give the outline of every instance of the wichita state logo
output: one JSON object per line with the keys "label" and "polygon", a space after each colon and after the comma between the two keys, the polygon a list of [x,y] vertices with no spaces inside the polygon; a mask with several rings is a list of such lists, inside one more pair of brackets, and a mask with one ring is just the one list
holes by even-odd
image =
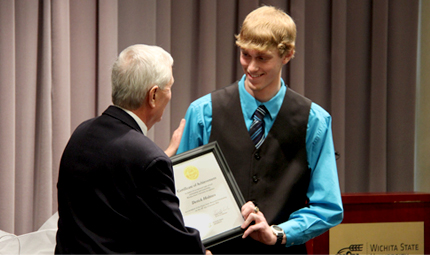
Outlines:
{"label": "wichita state logo", "polygon": [[356,255],[360,254],[359,251],[360,253],[363,249],[363,244],[353,244],[348,247],[344,248],[340,250],[335,254],[340,255]]}

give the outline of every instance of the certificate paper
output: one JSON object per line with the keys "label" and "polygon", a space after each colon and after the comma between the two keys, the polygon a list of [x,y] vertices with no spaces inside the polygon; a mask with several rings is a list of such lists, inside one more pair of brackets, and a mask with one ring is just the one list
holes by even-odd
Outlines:
{"label": "certificate paper", "polygon": [[216,142],[214,142],[172,157],[173,166],[176,190],[176,194],[180,201],[180,208],[184,218],[185,225],[199,230],[202,241],[206,248],[233,238],[242,234],[241,226],[244,221],[241,212],[241,208],[244,203],[244,199]]}

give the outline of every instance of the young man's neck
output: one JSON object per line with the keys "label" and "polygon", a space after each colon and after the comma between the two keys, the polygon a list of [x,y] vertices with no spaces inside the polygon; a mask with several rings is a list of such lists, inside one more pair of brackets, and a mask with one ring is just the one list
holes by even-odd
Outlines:
{"label": "young man's neck", "polygon": [[246,85],[247,81],[245,79],[245,88],[249,94],[259,101],[262,102],[266,102],[271,100],[279,91],[281,87],[281,80],[279,80],[278,84],[279,85],[275,87],[275,86],[269,88],[269,87],[264,88],[266,89],[260,90],[251,90],[249,86]]}

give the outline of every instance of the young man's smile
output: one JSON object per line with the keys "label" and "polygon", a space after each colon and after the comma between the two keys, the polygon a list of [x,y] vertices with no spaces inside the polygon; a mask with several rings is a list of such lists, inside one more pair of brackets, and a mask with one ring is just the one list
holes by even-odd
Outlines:
{"label": "young man's smile", "polygon": [[254,49],[242,49],[241,50],[240,60],[243,70],[246,75],[245,86],[248,92],[262,102],[272,97],[280,89],[280,80],[282,67],[288,62],[289,58],[285,57],[280,57],[276,49],[272,49],[263,51],[259,51]]}

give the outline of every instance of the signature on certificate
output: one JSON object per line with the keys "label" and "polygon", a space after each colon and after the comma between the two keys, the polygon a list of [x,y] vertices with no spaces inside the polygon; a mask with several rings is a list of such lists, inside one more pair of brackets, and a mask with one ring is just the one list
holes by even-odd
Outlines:
{"label": "signature on certificate", "polygon": [[215,217],[219,217],[224,215],[228,213],[229,209],[229,207],[227,206],[220,208],[214,210],[214,213]]}

